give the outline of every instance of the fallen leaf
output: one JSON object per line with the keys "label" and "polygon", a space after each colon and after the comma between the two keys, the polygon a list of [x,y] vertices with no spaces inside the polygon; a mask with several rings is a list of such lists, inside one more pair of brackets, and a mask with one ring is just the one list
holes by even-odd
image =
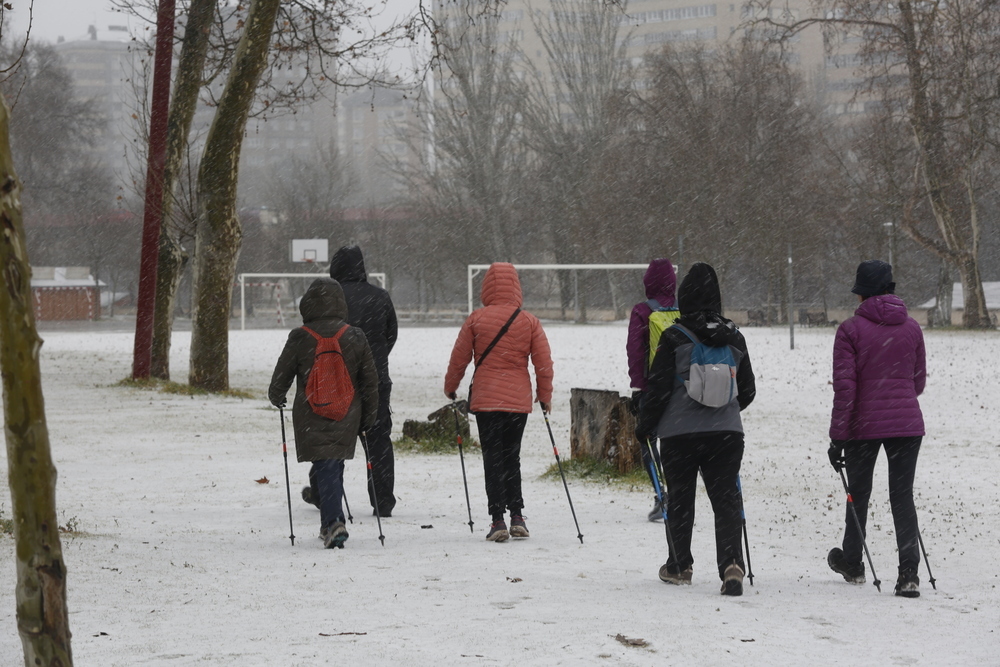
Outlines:
{"label": "fallen leaf", "polygon": [[421,529],[432,529],[433,527],[433,525],[428,524],[426,525],[420,525]]}
{"label": "fallen leaf", "polygon": [[268,484],[270,480],[269,480],[266,476],[259,479],[255,480],[258,484]]}
{"label": "fallen leaf", "polygon": [[751,638],[752,639],[741,639],[741,643],[742,642],[746,643],[755,642],[755,639]]}
{"label": "fallen leaf", "polygon": [[328,637],[334,636],[355,635],[367,635],[367,632],[343,632],[339,633],[319,633],[319,636]]}
{"label": "fallen leaf", "polygon": [[507,581],[514,583],[522,582],[522,579],[517,577],[512,578],[510,577],[506,577]]}
{"label": "fallen leaf", "polygon": [[647,641],[641,638],[629,638],[624,635],[619,633],[620,634],[616,634],[615,639],[621,643],[627,646],[644,647],[648,645]]}

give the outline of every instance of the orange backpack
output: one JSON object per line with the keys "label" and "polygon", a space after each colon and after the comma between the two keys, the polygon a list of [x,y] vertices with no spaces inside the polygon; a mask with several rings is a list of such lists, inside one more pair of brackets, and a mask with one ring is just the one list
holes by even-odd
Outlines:
{"label": "orange backpack", "polygon": [[355,390],[339,342],[342,335],[349,327],[345,325],[332,337],[323,337],[308,327],[301,327],[316,339],[314,362],[310,370],[305,391],[308,404],[317,415],[336,421],[342,420],[347,414],[354,397]]}

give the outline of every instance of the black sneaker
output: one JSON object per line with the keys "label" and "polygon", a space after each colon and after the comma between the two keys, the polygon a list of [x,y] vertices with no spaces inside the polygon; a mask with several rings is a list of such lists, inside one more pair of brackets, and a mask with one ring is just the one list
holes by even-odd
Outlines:
{"label": "black sneaker", "polygon": [[865,567],[863,562],[853,563],[847,563],[843,550],[839,548],[832,548],[829,553],[827,560],[829,567],[834,571],[842,575],[847,582],[853,584],[864,584],[866,580],[865,575]]}
{"label": "black sneaker", "polygon": [[301,496],[304,502],[315,506],[319,509],[319,500],[313,493],[311,486],[304,486],[301,492]]}
{"label": "black sneaker", "polygon": [[919,597],[919,578],[915,570],[907,568],[900,571],[894,592],[895,595],[910,598],[914,598]]}
{"label": "black sneaker", "polygon": [[509,532],[510,537],[524,538],[529,537],[529,532],[526,525],[524,516],[519,514],[512,514],[510,518],[511,522]]}
{"label": "black sneaker", "polygon": [[721,591],[722,595],[731,596],[741,596],[743,592],[743,585],[744,571],[738,564],[732,563],[725,569]]}
{"label": "black sneaker", "polygon": [[509,538],[509,535],[506,524],[503,520],[492,522],[489,532],[486,537],[487,541],[504,542]]}
{"label": "black sneaker", "polygon": [[655,522],[663,520],[663,513],[661,503],[658,497],[654,497],[654,503],[652,508],[649,512],[647,517],[650,522]]}

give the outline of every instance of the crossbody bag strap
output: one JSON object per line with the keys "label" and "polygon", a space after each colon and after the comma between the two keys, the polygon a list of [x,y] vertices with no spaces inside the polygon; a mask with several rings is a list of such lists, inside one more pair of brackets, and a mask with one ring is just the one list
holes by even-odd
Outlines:
{"label": "crossbody bag strap", "polygon": [[506,333],[515,319],[522,310],[518,307],[499,331],[483,353],[475,363],[475,367],[478,368],[500,340]]}

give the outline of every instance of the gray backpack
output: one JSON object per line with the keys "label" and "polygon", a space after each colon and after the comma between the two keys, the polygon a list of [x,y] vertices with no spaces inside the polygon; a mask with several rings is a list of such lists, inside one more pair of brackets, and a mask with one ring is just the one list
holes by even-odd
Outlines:
{"label": "gray backpack", "polygon": [[710,408],[720,408],[730,403],[737,393],[736,377],[737,365],[730,346],[714,347],[704,344],[691,332],[679,324],[673,325],[692,341],[694,348],[691,353],[689,379],[683,382],[688,394],[695,401]]}

